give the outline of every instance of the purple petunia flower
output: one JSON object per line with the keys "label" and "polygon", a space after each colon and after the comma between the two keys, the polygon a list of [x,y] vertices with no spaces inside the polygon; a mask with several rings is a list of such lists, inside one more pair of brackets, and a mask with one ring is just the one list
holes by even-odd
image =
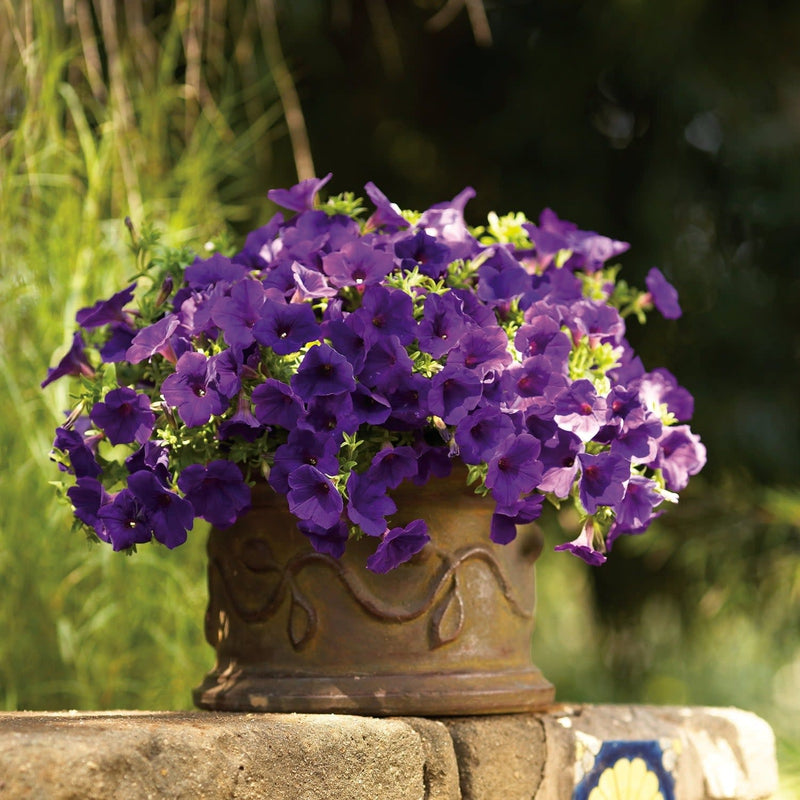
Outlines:
{"label": "purple petunia flower", "polygon": [[246,511],[250,509],[251,497],[250,487],[245,483],[239,467],[233,462],[222,460],[214,460],[207,465],[192,464],[183,469],[177,482],[186,499],[192,504],[196,516],[200,516],[217,528],[228,528]]}
{"label": "purple petunia flower", "polygon": [[157,322],[139,331],[132,341],[125,358],[132,364],[136,364],[157,354],[164,356],[170,363],[175,363],[177,359],[172,340],[173,336],[179,328],[180,322],[177,316],[173,314],[169,314]]}
{"label": "purple petunia flower", "polygon": [[[547,355],[537,355],[526,359],[520,364],[515,364],[503,373],[502,384],[507,392],[511,392],[513,397],[524,399],[542,397],[551,402],[567,385],[567,378],[559,371],[554,371],[553,363]],[[522,402],[522,407],[528,405]]]}
{"label": "purple petunia flower", "polygon": [[402,385],[406,384],[412,375],[413,363],[409,355],[395,335],[374,342],[366,352],[363,366],[358,375],[359,380],[367,386],[385,394],[391,394],[399,390]]}
{"label": "purple petunia flower", "polygon": [[558,322],[549,316],[539,315],[531,318],[517,330],[514,340],[515,347],[524,357],[547,356],[554,365],[565,365],[571,351],[571,343],[568,336],[562,331]]}
{"label": "purple petunia flower", "polygon": [[85,345],[80,332],[76,332],[73,336],[71,347],[55,368],[49,368],[47,377],[39,385],[43,388],[52,382],[66,375],[93,377],[96,373],[85,355]]}
{"label": "purple petunia flower", "polygon": [[298,467],[305,464],[317,467],[326,474],[335,474],[338,470],[338,442],[331,437],[308,429],[295,429],[290,432],[287,443],[279,446],[275,452],[269,476],[269,484],[280,494],[286,495],[289,490],[288,475]]}
{"label": "purple petunia flower", "polygon": [[338,559],[344,554],[349,536],[349,529],[347,524],[344,520],[340,520],[330,528],[324,528],[307,521],[298,522],[298,528],[310,541],[316,552],[324,553]]}
{"label": "purple petunia flower", "polygon": [[611,443],[611,452],[628,459],[635,463],[645,463],[650,461],[656,456],[657,440],[662,434],[662,424],[658,417],[640,408],[634,410],[626,417]]}
{"label": "purple petunia flower", "polygon": [[402,270],[411,271],[417,266],[421,273],[435,279],[440,278],[447,268],[452,258],[450,248],[445,244],[438,241],[423,230],[417,230],[414,234],[395,241],[394,246],[395,255],[400,259],[400,265]]}
{"label": "purple petunia flower", "polygon": [[392,409],[389,421],[396,426],[406,427],[417,427],[430,413],[428,400],[430,391],[431,380],[419,374],[411,374],[400,383],[396,389],[386,396]]}
{"label": "purple petunia flower", "polygon": [[[530,276],[505,247],[498,247],[492,255],[479,268],[479,278],[477,294],[480,299],[492,307],[508,303],[515,298],[525,298],[532,294],[533,285]],[[523,301],[523,308],[528,305]]]}
{"label": "purple petunia flower", "polygon": [[253,442],[266,431],[266,426],[257,419],[251,409],[251,404],[246,392],[242,391],[237,402],[237,410],[232,416],[221,423],[218,430],[217,437],[222,440],[236,437],[248,442]]}
{"label": "purple petunia flower", "polygon": [[365,475],[352,472],[347,481],[347,491],[348,497],[347,516],[355,524],[359,526],[364,533],[373,536],[380,536],[387,530],[386,517],[397,510],[396,503],[386,494],[386,488],[372,481]]}
{"label": "purple petunia flower", "polygon": [[417,474],[417,454],[411,446],[400,446],[396,447],[384,447],[374,456],[367,472],[367,479],[387,488],[396,488],[404,480],[414,478]]}
{"label": "purple petunia flower", "polygon": [[353,315],[362,322],[365,341],[372,343],[394,335],[404,345],[410,344],[416,336],[417,324],[413,316],[413,306],[411,298],[403,291],[396,289],[389,289],[383,286],[370,286],[364,292],[361,308]]}
{"label": "purple petunia flower", "polygon": [[680,421],[687,421],[692,418],[694,407],[694,401],[690,393],[678,384],[674,376],[667,369],[659,368],[641,376],[638,383],[639,396],[643,405],[649,410],[661,417],[662,405],[666,405],[667,411]]}
{"label": "purple petunia flower", "polygon": [[455,440],[458,445],[461,458],[466,464],[478,464],[482,462],[488,462],[495,453],[500,445],[514,432],[514,425],[510,417],[491,406],[480,408],[466,416],[458,423],[455,433]]}
{"label": "purple petunia flower", "polygon": [[309,465],[304,465],[297,468],[289,474],[288,479],[290,490],[286,495],[291,513],[300,519],[326,529],[334,526],[339,519],[343,509],[342,497],[330,479],[317,468]]}
{"label": "purple petunia flower", "polygon": [[678,298],[678,292],[666,279],[662,272],[654,266],[648,273],[645,280],[647,288],[653,303],[665,319],[677,319],[681,317],[682,313]]}
{"label": "purple petunia flower", "polygon": [[128,479],[128,487],[145,511],[153,536],[171,550],[187,540],[187,531],[193,526],[195,510],[191,503],[166,487],[152,471],[144,470],[132,474]]}
{"label": "purple petunia flower", "polygon": [[483,387],[479,374],[472,370],[462,367],[452,366],[448,363],[440,372],[433,376],[428,397],[428,408],[430,413],[441,418],[448,424],[458,424],[480,401]]}
{"label": "purple petunia flower", "polygon": [[392,412],[392,406],[384,395],[376,391],[372,391],[361,383],[357,383],[356,390],[352,395],[353,412],[359,425],[364,423],[372,425],[381,425],[386,422]]}
{"label": "purple petunia flower", "polygon": [[77,478],[86,477],[98,478],[102,471],[96,460],[94,450],[87,439],[75,430],[58,427],[56,431],[56,436],[52,447],[67,454],[69,458],[72,469]]}
{"label": "purple petunia flower", "polygon": [[333,177],[331,172],[321,179],[312,178],[301,181],[290,189],[270,189],[267,194],[268,198],[277,205],[292,211],[301,212],[313,209],[317,192]]}
{"label": "purple petunia flower", "polygon": [[262,317],[256,324],[253,331],[256,340],[261,344],[269,347],[278,355],[287,355],[298,351],[309,342],[319,339],[321,332],[313,311],[310,305],[302,303],[281,304],[268,299],[262,310]]}
{"label": "purple petunia flower", "polygon": [[336,296],[338,291],[335,287],[330,285],[325,275],[315,269],[311,269],[294,260],[291,265],[292,274],[294,278],[296,289],[291,299],[292,303],[304,302],[311,299],[326,297],[331,298]]}
{"label": "purple petunia flower", "polygon": [[653,518],[660,515],[653,510],[663,502],[664,498],[658,490],[655,481],[638,475],[633,475],[629,482],[623,499],[617,511],[615,520],[609,532],[607,543],[610,545],[620,534],[634,534],[643,532],[649,525]]}
{"label": "purple petunia flower", "polygon": [[464,218],[464,209],[468,201],[475,196],[475,190],[471,187],[465,187],[452,201],[433,205],[420,216],[417,226],[430,235],[445,243],[450,248],[452,259],[469,258],[478,248],[478,243],[469,231]]}
{"label": "purple petunia flower", "polygon": [[76,315],[76,321],[83,328],[87,330],[116,322],[130,324],[132,318],[123,311],[123,307],[132,300],[136,284],[135,282],[125,289],[115,294],[107,300],[101,300],[90,307],[79,310]]}
{"label": "purple petunia flower", "polygon": [[358,239],[344,244],[340,250],[327,255],[322,258],[322,268],[332,285],[339,288],[350,286],[363,287],[380,283],[394,267],[394,260],[391,254],[372,248]]}
{"label": "purple petunia flower", "polygon": [[125,460],[125,465],[130,474],[143,470],[151,470],[165,486],[170,482],[169,463],[169,450],[162,443],[155,441],[148,441],[134,453]]}
{"label": "purple petunia flower", "polygon": [[103,504],[110,502],[110,498],[102,484],[94,477],[82,477],[77,479],[76,484],[67,490],[67,495],[73,506],[74,513],[76,517],[90,527],[94,529],[98,536],[105,541],[109,540],[102,525],[99,521],[98,512]]}
{"label": "purple petunia flower", "polygon": [[414,445],[417,454],[417,474],[412,480],[414,484],[421,486],[426,484],[432,477],[441,478],[448,477],[452,471],[452,461],[448,450],[441,447],[432,446],[419,439]]}
{"label": "purple petunia flower", "polygon": [[538,486],[540,492],[551,493],[560,498],[566,498],[571,492],[579,466],[577,458],[578,454],[583,452],[584,445],[575,434],[558,428],[553,437],[543,443],[540,456],[544,469],[543,477]]}
{"label": "purple petunia flower", "polygon": [[324,323],[325,337],[330,340],[332,347],[347,359],[352,366],[354,374],[358,375],[364,366],[368,346],[365,341],[366,331],[366,323],[351,313],[346,320],[338,319],[332,319]]}
{"label": "purple petunia flower", "polygon": [[582,505],[589,514],[594,514],[600,506],[607,506],[616,510],[623,498],[630,475],[630,462],[626,459],[608,452],[595,455],[584,453],[578,455],[581,472],[579,495]]}
{"label": "purple petunia flower", "polygon": [[353,411],[353,403],[350,393],[346,392],[336,395],[323,395],[315,397],[308,401],[305,414],[299,418],[298,425],[310,428],[318,432],[323,433],[339,441],[342,433],[354,433],[358,427],[358,420]]}
{"label": "purple petunia flower", "polygon": [[313,345],[306,354],[296,372],[291,379],[292,390],[304,401],[309,401],[313,396],[339,394],[345,392],[351,392],[356,388],[352,367],[346,358],[325,344]]}
{"label": "purple petunia flower", "polygon": [[431,540],[426,524],[423,520],[419,519],[410,523],[405,527],[396,527],[386,532],[376,550],[367,560],[367,568],[376,573],[385,574],[408,560],[421,550]]}
{"label": "purple petunia flower", "polygon": [[265,300],[265,292],[261,282],[249,279],[236,282],[231,289],[230,294],[217,300],[211,313],[212,320],[222,331],[226,342],[231,347],[241,349],[248,347],[254,340],[254,328],[261,317],[261,310]]}
{"label": "purple petunia flower", "polygon": [[625,333],[625,324],[617,309],[598,302],[583,300],[573,306],[573,314],[570,326],[576,339],[587,336],[591,347],[595,347],[599,344],[604,343],[619,344],[622,340]]}
{"label": "purple petunia flower", "polygon": [[176,407],[184,423],[191,428],[207,423],[212,415],[219,415],[228,407],[229,401],[220,391],[218,387],[213,362],[201,353],[191,351],[183,354],[177,362],[176,372],[166,378],[162,385],[162,395],[169,406]]}
{"label": "purple petunia flower", "polygon": [[107,503],[101,506],[97,512],[98,522],[105,534],[104,540],[110,542],[115,551],[126,549],[135,545],[149,542],[153,536],[149,517],[141,501],[128,489],[122,489]]}
{"label": "purple petunia flower", "polygon": [[490,528],[490,539],[497,544],[506,544],[514,540],[517,534],[517,526],[530,523],[538,519],[541,514],[544,500],[544,496],[540,494],[534,494],[520,500],[510,507],[500,507],[493,513]]}
{"label": "purple petunia flower", "polygon": [[430,294],[425,298],[423,317],[419,324],[418,331],[419,344],[421,349],[438,359],[456,347],[467,328],[467,321],[462,309],[463,303],[453,292],[449,291],[442,295]]}
{"label": "purple petunia flower", "polygon": [[382,228],[387,228],[395,230],[407,227],[408,223],[402,215],[398,206],[390,201],[386,195],[372,182],[368,182],[364,187],[366,192],[376,209],[365,224],[365,230],[376,230]]}
{"label": "purple petunia flower", "polygon": [[573,432],[584,442],[590,441],[607,421],[608,417],[606,398],[597,395],[594,385],[588,380],[582,379],[576,381],[563,393],[555,400],[555,420],[561,428]]}
{"label": "purple petunia flower", "polygon": [[256,419],[264,425],[277,426],[290,430],[295,426],[300,415],[303,411],[302,403],[289,386],[275,379],[269,378],[262,383],[256,386],[251,395]]}
{"label": "purple petunia flower", "polygon": [[196,258],[194,262],[185,269],[184,276],[188,286],[193,289],[202,291],[218,284],[231,284],[245,278],[249,271],[248,266],[240,263],[236,263],[222,254],[217,252],[212,255],[207,259]]}
{"label": "purple petunia flower", "polygon": [[706,448],[701,442],[699,436],[693,433],[687,425],[680,425],[665,428],[658,442],[658,449],[656,459],[649,465],[653,468],[662,470],[667,488],[672,491],[678,492],[687,487],[690,476],[697,474],[706,463]]}
{"label": "purple petunia flower", "polygon": [[208,366],[209,374],[213,374],[216,387],[219,393],[225,398],[229,400],[236,396],[241,388],[240,372],[243,368],[243,364],[232,349],[228,349],[210,357]]}
{"label": "purple petunia flower", "polygon": [[592,519],[588,519],[577,538],[573,541],[555,546],[553,550],[560,551],[569,551],[583,560],[588,564],[594,566],[598,566],[602,564],[607,560],[606,556],[594,548],[594,523]]}
{"label": "purple petunia flower", "polygon": [[567,234],[567,239],[573,254],[565,266],[571,270],[580,269],[590,273],[602,268],[608,260],[627,251],[630,247],[629,243],[615,240],[591,231],[575,230]]}
{"label": "purple petunia flower", "polygon": [[114,445],[136,442],[142,445],[148,440],[155,426],[155,416],[150,406],[150,398],[125,386],[108,392],[103,402],[96,403],[89,414],[92,422],[103,431],[110,442]]}
{"label": "purple petunia flower", "polygon": [[247,234],[244,247],[231,260],[237,264],[244,266],[245,270],[258,270],[266,268],[275,261],[283,248],[283,244],[280,233],[285,221],[284,214],[278,212],[265,224]]}
{"label": "purple petunia flower", "polygon": [[503,329],[496,325],[488,328],[469,328],[460,339],[456,348],[451,351],[448,356],[448,366],[454,367],[458,366],[466,369],[473,370],[482,378],[490,373],[499,373],[512,362],[512,357],[508,350],[508,339]]}
{"label": "purple petunia flower", "polygon": [[525,433],[518,435],[511,435],[501,444],[496,453],[489,462],[485,484],[490,489],[495,500],[502,506],[511,506],[517,503],[521,495],[529,493],[535,489],[542,477],[543,467],[538,457],[541,447],[540,442],[531,435]]}
{"label": "purple petunia flower", "polygon": [[131,345],[136,334],[134,329],[123,323],[119,324],[112,324],[110,331],[111,334],[103,346],[100,351],[101,358],[104,363],[118,363],[126,360],[126,354]]}

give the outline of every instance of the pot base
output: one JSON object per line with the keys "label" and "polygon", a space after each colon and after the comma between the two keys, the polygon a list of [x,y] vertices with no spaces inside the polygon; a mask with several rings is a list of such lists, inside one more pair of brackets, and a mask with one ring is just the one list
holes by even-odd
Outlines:
{"label": "pot base", "polygon": [[516,671],[473,673],[434,673],[407,675],[357,675],[322,677],[275,676],[250,667],[240,668],[231,666],[222,672],[212,672],[192,694],[198,707],[210,710],[255,712],[342,713],[375,716],[450,716],[529,712],[541,710],[553,702],[555,691],[536,666]]}

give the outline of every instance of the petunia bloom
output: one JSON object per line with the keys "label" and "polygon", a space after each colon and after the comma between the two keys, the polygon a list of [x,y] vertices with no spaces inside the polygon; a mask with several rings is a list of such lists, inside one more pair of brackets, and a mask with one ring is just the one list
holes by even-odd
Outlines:
{"label": "petunia bloom", "polygon": [[193,505],[175,492],[170,490],[148,469],[131,474],[128,480],[128,486],[133,495],[141,504],[146,514],[153,536],[160,542],[171,549],[185,542],[187,538],[187,531],[192,527],[195,514]]}
{"label": "petunia bloom", "polygon": [[73,336],[72,344],[68,352],[60,361],[56,367],[48,369],[48,375],[40,384],[42,389],[52,382],[66,375],[92,377],[96,372],[88,361],[85,351],[85,345],[80,332],[76,332]]}
{"label": "petunia bloom", "polygon": [[287,476],[290,489],[287,495],[290,510],[298,519],[309,522],[324,528],[329,528],[336,524],[343,509],[342,497],[330,479],[317,468],[309,465],[302,465]]}
{"label": "petunia bloom", "polygon": [[153,536],[149,516],[141,501],[137,498],[131,490],[126,488],[117,493],[109,502],[101,506],[97,513],[98,522],[105,534],[103,538],[111,543],[115,551],[126,549],[135,545],[149,542]]}
{"label": "petunia bloom", "polygon": [[188,427],[196,427],[207,423],[212,415],[219,415],[229,406],[229,400],[220,392],[212,362],[203,353],[187,352],[182,355],[176,366],[176,372],[164,379],[162,386],[162,394],[168,405],[177,408],[182,420]]}
{"label": "petunia bloom", "polygon": [[506,438],[489,462],[487,475],[485,481],[497,503],[503,506],[510,506],[516,503],[522,495],[533,491],[541,480],[543,471],[542,465],[538,458],[541,447],[539,441],[529,434],[523,433],[518,436],[512,435]]}
{"label": "petunia bloom", "polygon": [[607,559],[605,555],[594,547],[594,541],[595,536],[594,525],[594,521],[590,518],[586,522],[577,538],[570,542],[555,546],[553,550],[560,551],[568,551],[585,561],[588,565],[598,566],[604,563]]}
{"label": "petunia bloom", "polygon": [[313,346],[305,355],[295,374],[291,378],[291,387],[302,400],[306,401],[317,395],[328,395],[354,391],[355,387],[352,367],[346,358],[325,344]]}
{"label": "petunia bloom", "polygon": [[149,397],[127,387],[109,391],[104,400],[94,405],[90,414],[91,421],[103,431],[110,442],[114,445],[135,442],[142,445],[148,440],[155,426],[155,415],[151,409]]}
{"label": "petunia bloom", "polygon": [[600,506],[607,506],[616,509],[622,501],[627,483],[630,477],[630,462],[626,459],[608,452],[595,455],[584,453],[578,455],[581,471],[579,494],[582,505],[589,514],[594,514]]}
{"label": "petunia bloom", "polygon": [[386,532],[376,550],[367,560],[367,568],[376,573],[385,574],[408,560],[421,550],[431,539],[425,522],[420,519],[410,523],[405,527],[396,527]]}
{"label": "petunia bloom", "polygon": [[251,499],[250,487],[245,483],[239,467],[233,461],[215,460],[206,465],[193,463],[182,470],[177,482],[186,499],[192,504],[196,516],[200,516],[217,528],[228,528],[250,507]]}
{"label": "petunia bloom", "polygon": [[330,179],[333,173],[329,173],[321,179],[313,178],[304,180],[289,189],[272,189],[268,191],[267,195],[270,200],[281,207],[298,212],[313,209],[316,194]]}
{"label": "petunia bloom", "polygon": [[130,323],[131,317],[123,311],[124,306],[132,300],[136,283],[134,282],[125,289],[115,294],[109,299],[99,301],[92,306],[79,310],[76,315],[76,322],[83,328],[87,330],[113,323]]}
{"label": "petunia bloom", "polygon": [[276,354],[285,355],[297,352],[306,344],[320,338],[320,329],[311,306],[303,303],[298,304],[292,303],[286,304],[267,300],[262,309],[261,317],[252,330],[255,338],[260,344],[270,347]]}
{"label": "petunia bloom", "polygon": [[645,282],[653,303],[658,311],[667,319],[677,319],[681,317],[682,313],[678,298],[678,292],[666,279],[662,272],[658,268],[652,267],[646,277]]}

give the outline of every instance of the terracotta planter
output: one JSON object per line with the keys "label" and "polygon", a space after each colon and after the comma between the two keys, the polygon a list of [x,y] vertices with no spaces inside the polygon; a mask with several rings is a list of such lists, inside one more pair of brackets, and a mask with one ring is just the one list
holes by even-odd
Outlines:
{"label": "terracotta planter", "polygon": [[296,712],[339,712],[378,715],[451,715],[520,712],[540,708],[553,700],[555,690],[531,662],[531,637],[534,626],[535,588],[534,564],[543,544],[536,526],[520,526],[517,540],[506,546],[492,544],[488,535],[493,503],[477,496],[464,484],[465,472],[456,469],[453,476],[420,487],[405,484],[392,494],[398,507],[391,525],[404,525],[416,518],[426,519],[433,541],[408,563],[385,575],[375,575],[362,566],[377,544],[370,536],[351,543],[341,562],[314,551],[297,528],[283,498],[264,485],[256,488],[252,513],[228,530],[212,530],[208,545],[210,599],[205,624],[206,638],[217,651],[217,665],[194,692],[195,703],[203,709]]}

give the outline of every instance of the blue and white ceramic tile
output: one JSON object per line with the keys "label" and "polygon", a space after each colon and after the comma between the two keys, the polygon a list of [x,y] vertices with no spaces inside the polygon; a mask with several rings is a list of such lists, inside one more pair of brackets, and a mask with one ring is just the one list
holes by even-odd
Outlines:
{"label": "blue and white ceramic tile", "polygon": [[586,735],[579,735],[576,755],[575,786],[572,800],[675,800],[674,775],[679,747],[678,742],[652,740],[636,741],[602,741]]}

